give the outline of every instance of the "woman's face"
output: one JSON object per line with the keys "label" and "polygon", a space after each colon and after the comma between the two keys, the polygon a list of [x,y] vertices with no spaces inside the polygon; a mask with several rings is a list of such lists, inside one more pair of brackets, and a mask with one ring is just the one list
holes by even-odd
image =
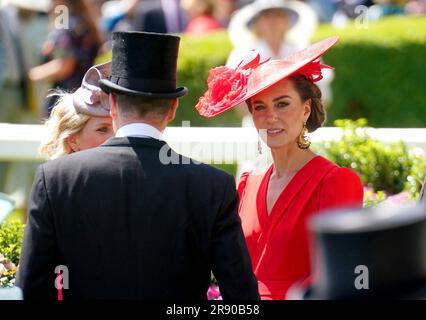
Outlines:
{"label": "woman's face", "polygon": [[289,20],[287,14],[281,10],[277,9],[269,9],[271,10],[266,10],[257,18],[254,26],[255,32],[259,38],[266,40],[275,39],[277,38],[282,39],[288,31],[289,27]]}
{"label": "woman's face", "polygon": [[81,131],[76,134],[70,139],[69,138],[69,143],[73,151],[78,151],[92,148],[96,147],[100,145],[109,138],[114,135],[112,124],[112,119],[109,117],[91,117]]}
{"label": "woman's face", "polygon": [[311,109],[309,100],[303,103],[291,80],[284,79],[254,96],[250,99],[252,108],[252,113],[253,121],[262,138],[271,149],[289,146],[296,143],[297,139],[301,132],[304,124],[309,117]]}

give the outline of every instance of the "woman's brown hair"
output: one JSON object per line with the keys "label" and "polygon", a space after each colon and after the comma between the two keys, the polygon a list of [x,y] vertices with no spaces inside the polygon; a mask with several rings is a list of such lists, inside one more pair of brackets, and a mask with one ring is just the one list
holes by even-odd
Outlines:
{"label": "woman's brown hair", "polygon": [[310,100],[311,104],[311,112],[306,124],[308,131],[312,132],[321,127],[326,119],[326,113],[321,99],[322,95],[321,91],[317,85],[301,75],[290,76],[289,79],[292,82],[302,101],[303,102]]}

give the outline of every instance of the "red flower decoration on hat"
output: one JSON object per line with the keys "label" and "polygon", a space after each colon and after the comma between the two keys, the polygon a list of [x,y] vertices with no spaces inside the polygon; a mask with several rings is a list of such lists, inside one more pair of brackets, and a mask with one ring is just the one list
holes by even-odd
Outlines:
{"label": "red flower decoration on hat", "polygon": [[319,61],[312,61],[297,71],[295,74],[299,75],[299,74],[305,77],[312,82],[316,82],[321,80],[323,79],[322,70],[323,69],[330,69],[334,70],[335,69],[327,65],[321,64],[321,62]]}
{"label": "red flower decoration on hat", "polygon": [[200,115],[207,117],[215,116],[225,111],[236,102],[242,99],[245,95],[247,91],[247,82],[252,70],[268,61],[267,60],[260,63],[260,55],[258,54],[254,59],[243,66],[240,65],[235,69],[224,66],[217,67],[210,70],[207,82],[208,82],[208,91],[200,98],[198,103],[195,108],[197,109]]}

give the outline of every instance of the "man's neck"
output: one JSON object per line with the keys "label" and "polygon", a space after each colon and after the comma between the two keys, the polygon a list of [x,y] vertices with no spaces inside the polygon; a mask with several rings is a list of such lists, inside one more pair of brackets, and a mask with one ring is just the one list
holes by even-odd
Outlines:
{"label": "man's neck", "polygon": [[166,125],[166,124],[139,118],[137,119],[131,119],[123,121],[124,120],[117,120],[113,121],[114,127],[114,131],[116,132],[121,128],[127,125],[132,124],[139,124],[137,123],[145,124],[149,125],[155,128],[161,132],[165,131]]}

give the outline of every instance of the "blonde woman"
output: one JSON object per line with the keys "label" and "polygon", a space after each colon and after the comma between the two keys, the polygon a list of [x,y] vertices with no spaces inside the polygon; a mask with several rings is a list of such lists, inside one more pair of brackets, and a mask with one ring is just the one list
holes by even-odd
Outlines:
{"label": "blonde woman", "polygon": [[114,135],[112,125],[112,121],[109,115],[109,109],[108,96],[99,89],[98,85],[98,81],[106,77],[110,73],[111,63],[107,63],[90,68],[85,75],[81,86],[76,92],[72,93],[62,92],[62,91],[54,93],[59,98],[55,105],[49,118],[45,124],[47,131],[47,135],[40,148],[41,153],[50,159],[54,159],[64,155],[98,146]]}

